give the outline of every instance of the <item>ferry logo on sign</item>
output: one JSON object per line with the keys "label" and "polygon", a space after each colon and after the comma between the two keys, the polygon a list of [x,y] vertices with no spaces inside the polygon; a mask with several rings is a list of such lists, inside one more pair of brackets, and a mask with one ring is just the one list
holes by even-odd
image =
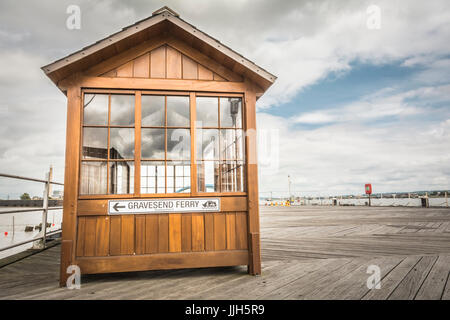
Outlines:
{"label": "ferry logo on sign", "polygon": [[195,198],[181,198],[179,199],[162,199],[128,200],[108,200],[108,214],[146,214],[159,213],[182,212],[220,212],[220,199],[218,198],[199,199]]}

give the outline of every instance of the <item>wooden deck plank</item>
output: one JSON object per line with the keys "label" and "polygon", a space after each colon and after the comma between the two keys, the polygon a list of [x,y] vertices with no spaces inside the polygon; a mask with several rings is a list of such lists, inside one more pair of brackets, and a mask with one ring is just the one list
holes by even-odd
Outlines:
{"label": "wooden deck plank", "polygon": [[419,261],[405,277],[394,290],[388,298],[390,300],[413,300],[416,296],[422,284],[428,275],[433,266],[437,259],[437,256],[425,256]]}
{"label": "wooden deck plank", "polygon": [[445,287],[448,277],[450,270],[450,256],[439,256],[437,260],[429,274],[422,285],[415,299],[418,300],[439,300],[443,296]]}
{"label": "wooden deck plank", "polygon": [[[450,265],[450,212],[448,208],[312,207],[295,207],[269,208],[261,206],[261,232],[262,276],[254,277],[247,275],[245,267],[168,270],[82,276],[82,289],[70,290],[58,287],[59,259],[59,245],[6,266],[0,269],[0,299],[314,299],[450,299],[449,269]],[[225,215],[215,219],[211,212],[205,219],[191,220],[181,219],[181,250],[187,250],[191,240],[193,249],[211,250],[215,244],[224,249],[240,248],[246,246],[246,239],[239,237],[241,228],[245,228],[245,215],[235,213],[236,218],[227,219]],[[173,240],[169,249],[169,215],[141,217],[135,228],[136,234],[143,235],[141,241],[136,242],[136,255],[144,250],[148,253],[173,250]],[[89,222],[84,226],[93,230],[93,234],[109,231],[111,238],[109,254],[120,254],[121,229],[131,227],[133,223],[121,224],[121,217],[111,217],[109,228]],[[366,286],[368,264],[380,265],[381,271],[381,289],[369,290]],[[95,242],[95,237],[88,241],[87,254],[96,249],[106,253],[107,248]],[[159,240],[157,247],[148,248],[147,241],[151,237]],[[203,228],[208,225],[217,232],[203,233]],[[126,252],[133,248],[133,243],[125,242]],[[177,217],[172,223],[178,230],[179,222]],[[179,250],[177,235],[175,249]]]}

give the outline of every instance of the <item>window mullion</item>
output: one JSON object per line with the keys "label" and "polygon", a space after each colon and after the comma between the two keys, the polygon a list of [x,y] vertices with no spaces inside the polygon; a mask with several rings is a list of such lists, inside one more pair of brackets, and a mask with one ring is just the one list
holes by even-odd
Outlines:
{"label": "window mullion", "polygon": [[141,135],[141,113],[142,115],[141,108],[141,91],[136,91],[135,96],[135,153],[134,162],[135,160],[134,169],[134,195],[140,195],[141,193]]}

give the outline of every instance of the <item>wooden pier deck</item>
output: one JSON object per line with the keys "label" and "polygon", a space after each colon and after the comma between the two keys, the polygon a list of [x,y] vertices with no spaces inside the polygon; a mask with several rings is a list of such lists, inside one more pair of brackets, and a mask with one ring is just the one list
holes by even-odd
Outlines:
{"label": "wooden pier deck", "polygon": [[[446,208],[352,207],[263,207],[261,209],[261,223],[263,274],[259,278],[247,275],[245,267],[212,268],[94,275],[82,276],[81,290],[72,290],[58,287],[59,245],[0,269],[0,299],[250,299],[450,299],[450,210]],[[366,272],[368,265],[378,265],[381,271],[381,289],[368,290],[366,283],[369,276]]]}

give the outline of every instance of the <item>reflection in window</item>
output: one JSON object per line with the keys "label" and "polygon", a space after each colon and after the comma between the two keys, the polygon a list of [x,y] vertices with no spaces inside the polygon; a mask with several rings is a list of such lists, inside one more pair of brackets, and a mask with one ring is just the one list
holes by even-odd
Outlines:
{"label": "reflection in window", "polygon": [[242,107],[241,98],[220,98],[220,115],[221,127],[242,128]]}
{"label": "reflection in window", "polygon": [[165,193],[165,163],[162,161],[141,161],[141,194],[160,193]]}
{"label": "reflection in window", "polygon": [[85,94],[84,98],[83,119],[83,123],[86,125],[107,125],[108,121],[108,113],[109,99],[109,95],[103,94]]}
{"label": "reflection in window", "polygon": [[85,127],[83,130],[83,159],[107,159],[108,128],[99,128]]}
{"label": "reflection in window", "polygon": [[130,160],[134,158],[134,128],[110,128],[110,159],[130,159]]}
{"label": "reflection in window", "polygon": [[167,193],[186,193],[190,192],[190,162],[167,162]]}
{"label": "reflection in window", "polygon": [[[191,156],[190,113],[190,101],[188,96],[147,96],[143,95],[142,100],[141,159],[141,194],[158,193],[169,193],[190,192],[190,160]],[[149,160],[160,160],[158,161],[147,161]]]}
{"label": "reflection in window", "polygon": [[109,175],[110,186],[109,187],[109,194],[127,194],[134,193],[134,163],[131,161],[114,161],[110,162]]}
{"label": "reflection in window", "polygon": [[107,161],[90,161],[88,162],[84,162],[81,164],[80,181],[80,195],[101,194],[106,194],[107,190]]}
{"label": "reflection in window", "polygon": [[[242,102],[241,98],[233,97],[197,97],[197,119],[201,119],[196,124],[197,129],[196,134],[196,154],[198,162],[197,167],[197,179],[199,192],[240,192],[244,191],[244,156],[243,141],[242,118]],[[216,116],[220,113],[220,117]],[[218,122],[220,118],[220,125]]]}
{"label": "reflection in window", "polygon": [[221,129],[220,144],[220,160],[243,160],[243,156],[242,129]]}
{"label": "reflection in window", "polygon": [[135,104],[135,100],[134,95],[124,95],[112,94],[111,97],[111,109],[110,114],[111,121],[110,125],[130,126],[134,126],[135,118],[134,110]]}
{"label": "reflection in window", "polygon": [[165,124],[165,97],[163,96],[146,95],[142,95],[141,99],[142,119],[142,126],[158,126],[163,127]]}
{"label": "reflection in window", "polygon": [[218,127],[218,97],[197,97],[196,102],[196,127]]}
{"label": "reflection in window", "polygon": [[189,100],[189,97],[185,96],[167,96],[167,126],[174,127],[189,127],[190,125]]}
{"label": "reflection in window", "polygon": [[142,128],[141,133],[142,138],[141,139],[141,155],[142,159],[154,159],[165,160],[165,129],[154,129]]}
{"label": "reflection in window", "polygon": [[222,192],[240,192],[244,191],[243,186],[243,161],[221,161],[221,180]]}
{"label": "reflection in window", "polygon": [[197,165],[197,176],[198,192],[220,192],[219,185],[219,161],[199,161]]}
{"label": "reflection in window", "polygon": [[190,136],[190,129],[167,129],[167,160],[190,160],[190,143],[191,145]]}
{"label": "reflection in window", "polygon": [[219,130],[215,129],[197,129],[196,133],[197,147],[196,145],[197,155],[197,160],[219,160]]}
{"label": "reflection in window", "polygon": [[[134,192],[134,161],[119,162],[114,160],[124,159],[134,160],[134,124],[135,114],[134,109],[135,99],[134,95],[104,94],[92,94],[86,93],[84,96],[82,158],[80,181],[80,194],[125,194]],[[94,161],[99,159],[105,160],[104,162]]]}

